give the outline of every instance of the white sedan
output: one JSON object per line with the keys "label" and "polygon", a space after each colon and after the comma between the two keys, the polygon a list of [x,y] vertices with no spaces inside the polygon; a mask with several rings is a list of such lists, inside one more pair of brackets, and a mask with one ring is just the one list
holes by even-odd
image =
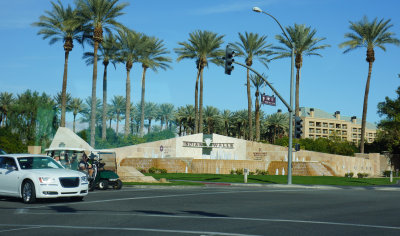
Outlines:
{"label": "white sedan", "polygon": [[82,200],[88,193],[88,179],[86,174],[81,172],[65,169],[50,157],[46,156],[25,154],[7,154],[3,155],[0,155],[0,195],[5,196],[19,197],[22,198],[24,203],[31,203],[35,202],[36,198],[46,198],[71,197],[77,200]]}

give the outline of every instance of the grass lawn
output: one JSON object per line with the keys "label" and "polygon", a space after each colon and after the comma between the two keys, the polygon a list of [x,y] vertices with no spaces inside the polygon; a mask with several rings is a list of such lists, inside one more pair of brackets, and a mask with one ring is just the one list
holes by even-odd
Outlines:
{"label": "grass lawn", "polygon": [[[330,185],[353,186],[367,186],[386,185],[395,184],[400,178],[392,178],[395,180],[391,184],[389,178],[352,178],[339,177],[323,176],[292,176],[292,184],[317,185]],[[172,173],[165,174],[144,174],[148,176],[152,176],[156,179],[165,178],[168,180],[182,180],[180,181],[173,181],[170,185],[186,185],[191,181],[211,182],[234,183],[243,183],[244,175],[202,174],[194,174]],[[262,176],[256,175],[248,176],[248,183],[280,184],[287,184],[287,176],[280,176],[268,175]],[[165,184],[159,184],[162,185],[167,185]]]}

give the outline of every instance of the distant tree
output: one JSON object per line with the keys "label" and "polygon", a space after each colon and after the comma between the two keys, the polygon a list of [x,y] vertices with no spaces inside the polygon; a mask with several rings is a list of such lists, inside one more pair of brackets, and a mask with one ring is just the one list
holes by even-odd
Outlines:
{"label": "distant tree", "polygon": [[122,120],[121,115],[124,113],[125,109],[126,100],[125,99],[123,96],[114,96],[111,102],[111,104],[110,111],[114,114],[116,115],[116,123],[117,121],[116,128],[116,133],[118,136],[119,129],[118,131],[119,126],[119,122]]}
{"label": "distant tree", "polygon": [[7,126],[7,121],[9,112],[14,101],[14,97],[12,93],[5,92],[1,92],[0,95],[0,127],[4,127]]}
{"label": "distant tree", "polygon": [[388,44],[400,45],[400,40],[394,37],[395,33],[388,31],[393,26],[389,20],[384,21],[384,19],[379,20],[376,18],[370,23],[365,15],[364,18],[357,22],[350,22],[350,27],[351,33],[346,33],[344,37],[348,40],[339,45],[340,48],[348,48],[343,52],[346,53],[358,48],[367,48],[366,60],[369,64],[367,80],[365,90],[363,108],[361,135],[360,146],[360,153],[364,153],[365,132],[369,90],[373,62],[375,61],[375,57],[374,48],[376,47],[380,48],[384,51],[386,51],[385,45]]}
{"label": "distant tree", "polygon": [[73,98],[70,102],[68,106],[72,112],[73,114],[73,132],[76,132],[76,116],[81,113],[84,112],[85,108],[84,103],[83,105],[83,100],[79,98]]}

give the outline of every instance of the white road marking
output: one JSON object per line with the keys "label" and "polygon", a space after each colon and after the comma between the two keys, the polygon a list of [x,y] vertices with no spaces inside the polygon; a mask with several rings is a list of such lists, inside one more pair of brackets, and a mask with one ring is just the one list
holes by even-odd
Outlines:
{"label": "white road marking", "polygon": [[[191,234],[212,235],[235,236],[255,236],[257,235],[241,234],[233,233],[215,232],[199,231],[177,230],[158,229],[142,228],[120,227],[101,227],[95,226],[97,227],[83,226],[74,226],[52,225],[27,225],[9,224],[11,225],[5,224],[0,224],[0,226],[4,226],[9,227],[7,226],[22,227],[28,227],[25,229],[40,228],[51,228],[74,229],[79,229],[102,230],[106,230],[129,231],[142,231],[153,232],[174,233]],[[9,230],[3,230],[5,231],[0,231],[0,233],[6,232]]]}
{"label": "white road marking", "polygon": [[[23,230],[33,229],[38,228],[43,228],[40,226],[30,226],[32,227],[27,227],[14,229],[2,230],[0,230],[0,233],[9,232]],[[18,227],[21,225],[3,225],[6,226]]]}
{"label": "white road marking", "polygon": [[[251,191],[231,191],[211,192],[199,193],[177,194],[166,195],[152,196],[138,197],[122,198],[112,199],[100,200],[90,201],[74,202],[70,202],[53,204],[29,207],[21,208],[25,210],[34,209],[44,208],[48,207],[57,206],[71,205],[80,204],[103,203],[105,202],[124,201],[134,200],[149,199],[163,198],[180,197],[194,196],[205,195],[230,194],[235,193],[245,193],[266,192],[288,192],[303,191],[307,191],[305,190],[255,190]],[[21,209],[17,209],[17,212],[21,211]]]}

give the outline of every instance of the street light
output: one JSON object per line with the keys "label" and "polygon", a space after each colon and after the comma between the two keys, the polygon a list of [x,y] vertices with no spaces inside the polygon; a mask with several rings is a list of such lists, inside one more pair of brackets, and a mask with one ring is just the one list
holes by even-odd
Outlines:
{"label": "street light", "polygon": [[263,13],[269,16],[274,19],[281,29],[284,35],[289,42],[290,42],[292,50],[291,51],[291,67],[290,88],[290,110],[288,107],[289,113],[289,135],[288,154],[288,185],[292,185],[292,158],[293,128],[293,88],[294,66],[294,45],[292,41],[287,35],[285,31],[281,25],[275,17],[264,11],[263,11],[258,7],[253,7],[253,12]]}

